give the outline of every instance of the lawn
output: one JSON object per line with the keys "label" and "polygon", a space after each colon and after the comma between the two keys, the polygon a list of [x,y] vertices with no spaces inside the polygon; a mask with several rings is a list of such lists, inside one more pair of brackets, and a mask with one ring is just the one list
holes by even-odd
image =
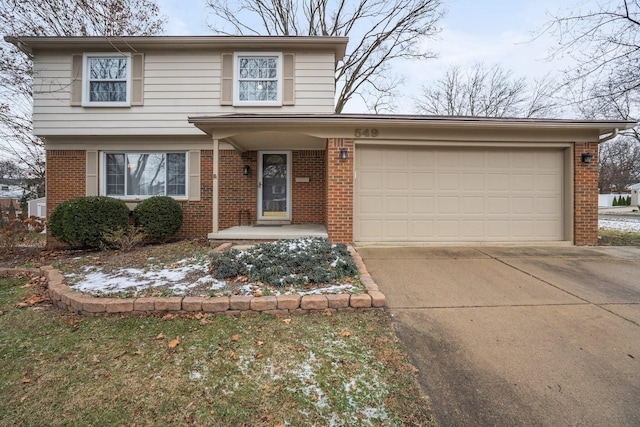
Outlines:
{"label": "lawn", "polygon": [[611,230],[599,229],[599,245],[606,246],[640,246],[640,233],[631,231],[625,231]]}
{"label": "lawn", "polygon": [[0,281],[0,425],[127,425],[296,426],[350,426],[435,425],[426,399],[421,394],[415,379],[415,373],[384,312],[343,313],[282,318],[265,315],[246,317],[130,317],[84,318],[57,311],[45,303],[19,309],[16,304],[34,294],[40,285],[28,284],[30,278],[6,279]]}

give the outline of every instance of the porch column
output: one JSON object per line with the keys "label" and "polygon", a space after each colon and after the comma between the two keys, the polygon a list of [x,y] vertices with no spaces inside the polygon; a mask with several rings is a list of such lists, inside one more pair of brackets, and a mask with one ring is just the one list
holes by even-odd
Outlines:
{"label": "porch column", "polygon": [[215,233],[219,231],[219,223],[218,219],[219,209],[219,202],[218,198],[219,190],[219,140],[213,137],[213,184],[212,207],[212,233]]}
{"label": "porch column", "polygon": [[[326,224],[329,237],[331,241],[349,244],[353,242],[353,197],[354,175],[354,141],[350,139],[330,138],[327,141],[326,157],[326,188],[327,192],[326,199]],[[347,158],[342,160],[341,155],[342,148],[347,150]]]}
{"label": "porch column", "polygon": [[[577,246],[597,245],[598,241],[598,142],[586,143],[576,143],[574,146],[574,244]],[[583,163],[581,158],[582,153],[592,153],[592,159],[590,163]]]}

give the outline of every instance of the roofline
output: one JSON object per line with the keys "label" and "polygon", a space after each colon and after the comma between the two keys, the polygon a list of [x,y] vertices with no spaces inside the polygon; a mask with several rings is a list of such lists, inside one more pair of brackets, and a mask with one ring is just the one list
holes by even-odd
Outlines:
{"label": "roofline", "polygon": [[539,129],[568,129],[597,130],[601,136],[619,130],[633,129],[639,123],[632,121],[593,120],[518,118],[500,118],[453,116],[399,115],[351,114],[231,114],[229,115],[207,116],[194,116],[188,118],[188,122],[195,125],[207,125],[222,124],[229,125],[230,121],[240,124],[299,124],[311,121],[315,124],[336,125],[360,125],[364,122],[381,126],[432,127],[443,127],[452,126],[494,128],[523,128],[535,126]]}
{"label": "roofline", "polygon": [[333,50],[336,55],[336,60],[340,60],[344,57],[349,37],[311,36],[126,36],[110,37],[96,36],[82,37],[76,36],[70,37],[48,36],[5,36],[3,40],[14,45],[27,54],[33,54],[35,50],[126,49],[162,49],[171,48],[194,49],[214,48],[221,49],[236,49],[240,48],[259,49],[275,49],[300,48],[320,50]]}

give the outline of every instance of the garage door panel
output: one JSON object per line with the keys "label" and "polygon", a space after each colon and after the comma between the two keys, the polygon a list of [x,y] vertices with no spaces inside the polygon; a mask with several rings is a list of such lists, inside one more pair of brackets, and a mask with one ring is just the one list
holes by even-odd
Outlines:
{"label": "garage door panel", "polygon": [[356,180],[357,190],[372,190],[376,191],[382,189],[383,181],[383,173],[376,171],[364,171],[358,174],[360,178]]}
{"label": "garage door panel", "polygon": [[364,195],[360,197],[360,213],[364,215],[369,214],[378,215],[383,209],[383,197],[379,195]]}
{"label": "garage door panel", "polygon": [[459,173],[455,172],[442,172],[437,174],[437,186],[438,190],[443,191],[457,191],[460,186],[459,177]]}
{"label": "garage door panel", "polygon": [[434,220],[422,220],[417,220],[411,221],[411,232],[408,241],[424,241],[433,238],[434,234]]}
{"label": "garage door panel", "polygon": [[516,173],[509,176],[511,185],[509,190],[512,192],[529,192],[533,191],[535,187],[534,185],[535,179],[533,173],[525,174],[520,174]]}
{"label": "garage door panel", "polygon": [[411,172],[411,184],[412,182],[411,190],[433,190],[434,186],[434,179],[435,181],[434,173],[426,172]]}
{"label": "garage door panel", "polygon": [[385,198],[385,207],[384,212],[388,214],[397,214],[404,215],[408,212],[409,202],[408,203],[409,197],[410,196],[406,195],[402,196],[390,196]]}
{"label": "garage door panel", "polygon": [[407,190],[408,186],[408,172],[391,172],[384,175],[385,181],[383,187],[388,190],[394,191],[395,190]]}
{"label": "garage door panel", "polygon": [[484,174],[480,173],[462,173],[462,190],[467,191],[482,191],[485,187],[485,178]]}
{"label": "garage door panel", "polygon": [[476,214],[481,215],[486,212],[485,201],[485,197],[463,197],[463,204],[462,213],[466,215],[471,214],[471,215]]}
{"label": "garage door panel", "polygon": [[356,182],[354,220],[355,241],[404,242],[556,241],[564,238],[563,209],[564,155],[562,149],[473,148],[357,146],[356,151]]}

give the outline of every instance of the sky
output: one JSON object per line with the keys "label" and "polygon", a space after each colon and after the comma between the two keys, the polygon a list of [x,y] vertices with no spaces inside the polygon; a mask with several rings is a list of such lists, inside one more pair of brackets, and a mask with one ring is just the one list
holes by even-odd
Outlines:
{"label": "sky", "polygon": [[[425,40],[425,47],[437,54],[438,58],[422,62],[414,61],[398,64],[395,69],[406,78],[401,99],[409,100],[425,84],[441,77],[451,64],[465,68],[481,62],[488,66],[499,64],[519,77],[526,77],[529,81],[550,74],[558,73],[572,64],[568,57],[548,60],[550,50],[557,41],[550,35],[539,35],[540,30],[551,18],[549,14],[596,5],[598,0],[442,0],[447,13],[441,23],[442,31],[433,39]],[[201,35],[212,34],[207,27],[208,13],[204,0],[189,0],[188,8],[183,0],[157,0],[163,12],[167,17],[166,35]],[[400,100],[398,113],[413,113],[412,103]],[[366,112],[363,104],[356,102],[347,106],[346,112]]]}

